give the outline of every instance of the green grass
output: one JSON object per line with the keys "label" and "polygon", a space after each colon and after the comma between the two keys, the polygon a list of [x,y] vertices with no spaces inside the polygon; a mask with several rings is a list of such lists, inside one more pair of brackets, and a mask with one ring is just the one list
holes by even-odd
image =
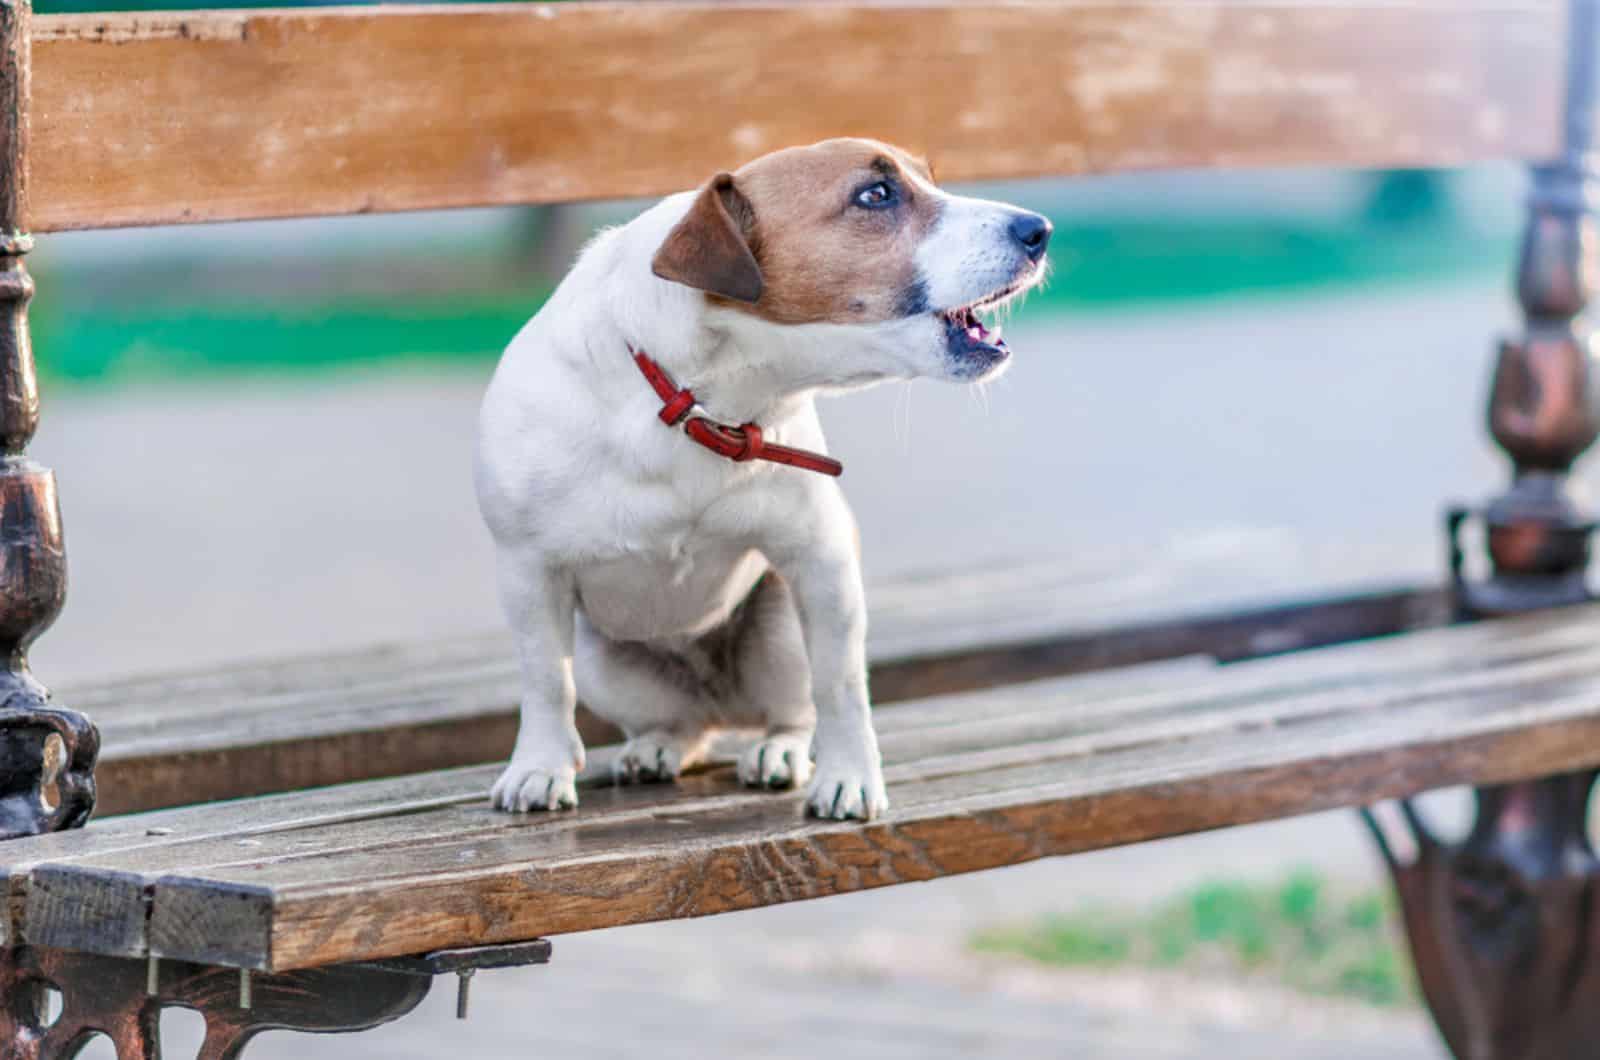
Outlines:
{"label": "green grass", "polygon": [[986,952],[1019,956],[1046,964],[1079,967],[1132,966],[1158,968],[1253,982],[1268,981],[1312,995],[1352,999],[1380,1006],[1414,1005],[1417,993],[1391,898],[1379,892],[1338,893],[1316,874],[1301,871],[1275,887],[1222,881],[1197,888],[1147,910],[1089,909],[984,931],[972,940],[974,948]]}
{"label": "green grass", "polygon": [[[32,320],[41,372],[49,379],[85,382],[262,372],[299,373],[413,360],[478,363],[490,361],[540,305],[546,292],[520,287],[469,294],[398,294],[392,299],[330,293],[312,300],[266,293],[248,302],[202,302],[185,296],[180,284],[160,301],[107,294],[102,282],[93,295],[78,293],[70,272],[41,272]],[[1137,306],[1160,306],[1222,296],[1266,296],[1289,291],[1442,280],[1474,272],[1505,270],[1513,249],[1508,235],[1482,234],[1444,219],[1402,227],[1359,222],[1322,226],[1250,218],[1183,221],[1065,221],[1057,231],[1053,280],[1018,313],[1025,320],[1050,311],[1093,312]]]}

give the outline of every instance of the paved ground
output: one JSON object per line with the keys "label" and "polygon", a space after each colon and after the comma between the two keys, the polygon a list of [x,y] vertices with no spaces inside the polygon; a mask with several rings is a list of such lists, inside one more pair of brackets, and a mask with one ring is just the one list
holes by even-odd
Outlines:
{"label": "paved ground", "polygon": [[[1295,583],[1438,576],[1437,512],[1444,498],[1487,494],[1503,472],[1480,435],[1491,336],[1508,324],[1511,310],[1498,285],[1474,285],[1027,323],[1008,329],[1019,359],[1013,373],[983,393],[925,385],[840,399],[827,408],[835,448],[847,462],[872,577],[1020,554],[1112,555],[1158,572],[1171,557],[1251,557],[1249,592]],[[268,1058],[564,1055],[946,1057],[1012,1054],[1087,1057],[1424,1057],[1437,1055],[1423,1020],[1333,1012],[1277,998],[1130,980],[1020,974],[956,958],[962,938],[973,926],[1089,897],[1150,898],[1216,872],[1272,876],[1298,862],[1369,876],[1374,864],[1352,822],[1340,814],[762,912],[558,940],[553,967],[481,977],[474,1020],[457,1026],[442,988],[423,1016],[360,1039],[265,1039],[251,1055]],[[495,624],[485,538],[475,519],[466,472],[472,416],[483,379],[456,374],[49,395],[35,455],[59,471],[73,567],[69,611],[35,651],[36,671],[55,683],[125,671],[480,630]],[[1304,526],[1329,528],[1308,546]]]}

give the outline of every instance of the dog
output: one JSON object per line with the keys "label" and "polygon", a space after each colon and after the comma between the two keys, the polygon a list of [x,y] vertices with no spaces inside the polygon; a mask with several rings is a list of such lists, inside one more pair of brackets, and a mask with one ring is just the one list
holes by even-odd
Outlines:
{"label": "dog", "polygon": [[475,466],[479,505],[494,542],[499,595],[521,659],[522,697],[516,749],[490,794],[496,808],[518,812],[574,808],[585,752],[574,719],[577,696],[628,738],[612,768],[618,783],[669,780],[702,759],[718,729],[760,729],[736,767],[746,786],[806,789],[807,811],[828,819],[873,819],[889,806],[868,697],[865,604],[856,527],[827,455],[813,396],[890,380],[983,381],[1004,370],[1011,351],[979,316],[1042,280],[1051,222],[1012,205],[949,194],[937,186],[927,165],[902,149],[866,139],[839,139],[767,154],[595,237],[539,313],[515,336],[494,373],[481,408]]}

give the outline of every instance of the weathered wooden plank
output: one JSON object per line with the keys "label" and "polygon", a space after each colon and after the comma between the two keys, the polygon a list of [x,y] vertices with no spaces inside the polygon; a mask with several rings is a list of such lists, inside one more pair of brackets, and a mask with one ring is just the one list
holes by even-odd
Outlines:
{"label": "weathered wooden plank", "polygon": [[[461,838],[498,829],[505,819],[478,813],[497,766],[262,800],[120,818],[75,837],[41,836],[0,849],[0,876],[9,871],[14,902],[22,903],[32,882],[30,874],[42,861],[47,900],[30,904],[21,936],[37,944],[141,957],[148,947],[142,925],[117,938],[78,915],[72,893],[74,877],[84,880],[85,900],[100,905],[120,903],[130,909],[145,905],[146,891],[160,874],[236,863],[396,846],[419,834],[444,829]],[[703,778],[663,791],[638,788],[596,790],[586,797],[583,811],[551,822],[558,829],[631,814],[692,813],[715,807],[735,796],[720,787],[708,794]],[[1186,685],[1197,663],[1136,668],[1113,676],[1096,674],[1039,683],[1019,699],[1044,699],[1053,691],[1058,701],[1110,687],[1127,694]],[[584,781],[589,786],[608,780],[615,747],[595,749]],[[137,872],[84,873],[104,866],[137,863]],[[720,760],[731,763],[739,745],[733,741]],[[176,915],[187,926],[194,918],[185,910]]]}
{"label": "weathered wooden plank", "polygon": [[[1270,657],[1248,667],[1209,668],[1207,655],[1183,656],[1168,662],[1090,672],[1067,682],[1036,680],[1005,685],[1003,695],[942,695],[878,713],[877,730],[883,734],[940,725],[969,724],[988,720],[995,705],[1003,705],[1011,719],[1037,699],[1069,708],[1080,723],[1103,718],[1124,722],[1147,709],[1195,709],[1209,705],[1359,688],[1400,692],[1443,676],[1465,677],[1483,669],[1502,675],[1512,666],[1585,656],[1600,636],[1600,612],[1548,613],[1518,626],[1494,623],[1373,638],[1352,643]],[[1062,698],[1064,688],[1076,693],[1069,703]]]}
{"label": "weathered wooden plank", "polygon": [[[1052,609],[1050,620],[1036,613],[1030,631],[1014,639],[997,637],[993,626],[973,621],[957,631],[968,639],[962,648],[948,629],[924,642],[920,629],[886,637],[874,643],[887,645],[872,667],[872,688],[876,702],[924,697],[1063,674],[1129,666],[1151,660],[1201,654],[1232,661],[1443,625],[1449,618],[1449,594],[1444,589],[1379,589],[1345,595],[1310,596],[1265,607],[1250,601],[1203,601],[1174,616],[1174,600],[1193,590],[1185,585],[1162,585],[1154,594],[1140,593],[1110,615],[1088,616],[1081,610]],[[1016,625],[1029,609],[1018,600],[1009,620]],[[928,598],[924,623],[937,621],[938,607]],[[1057,600],[1073,598],[1069,591],[1058,593]]]}
{"label": "weathered wooden plank", "polygon": [[[88,830],[31,837],[0,846],[0,879],[9,876],[19,899],[31,868],[44,863],[88,865],[137,853],[146,870],[153,866],[152,853],[179,844],[192,845],[219,838],[234,844],[279,832],[351,825],[376,818],[411,816],[448,806],[481,803],[500,766],[495,764],[219,803],[133,814],[99,820]],[[1024,686],[1019,700],[1053,694],[1110,689],[1131,695],[1187,679],[1198,666],[1210,671],[1211,664],[1198,659],[1128,668],[1114,673],[1095,673]],[[661,794],[644,795],[644,788],[593,792],[585,801],[584,814],[624,811],[618,804],[643,798],[659,809]],[[589,788],[606,783],[616,746],[592,748],[582,783]],[[976,713],[983,708],[980,697],[949,696],[926,703],[933,722],[963,707]],[[732,761],[739,743],[732,741],[713,758],[725,764]],[[200,864],[206,859],[191,856],[179,863]]]}
{"label": "weathered wooden plank", "polygon": [[[1339,716],[1357,722],[1376,712],[1448,700],[1454,705],[1552,686],[1600,673],[1600,650],[1490,662],[1476,658],[1459,670],[1428,670],[1380,681],[1381,668],[1333,685],[1311,682],[1296,658],[1207,674],[1207,681],[1197,683],[1189,671],[1171,670],[1130,697],[1103,681],[1052,681],[905,705],[886,712],[886,717],[912,723],[887,730],[881,742],[889,781],[904,783],[1192,740],[1217,733],[1284,727],[1308,718]],[[456,804],[407,815],[293,830],[255,839],[243,850],[229,836],[142,851],[139,860],[142,873],[189,872],[404,847],[420,838],[443,836],[462,843],[506,829],[504,819],[483,812],[481,791]],[[595,794],[599,805],[538,826],[546,837],[569,830],[668,813],[678,819],[731,805],[738,795],[701,780],[661,794],[643,788]],[[921,715],[949,710],[969,710],[974,719],[958,725],[915,725]],[[114,857],[75,859],[84,868],[127,864]],[[995,708],[1009,705],[1024,711],[1014,722]]]}
{"label": "weathered wooden plank", "polygon": [[[102,729],[104,751],[98,773],[102,813],[113,814],[449,768],[502,758],[513,744],[518,693],[514,657],[506,637],[497,635],[401,649],[387,648],[166,677],[60,689],[61,699],[88,713]],[[1071,599],[1078,573],[1054,568],[1038,572],[1033,593],[1015,603],[1004,633],[988,627],[988,597],[955,587],[929,598],[939,579],[879,586],[870,597],[875,633],[870,644],[874,697],[879,703],[1191,654],[1232,658],[1440,624],[1447,616],[1440,590],[1394,590],[1218,615],[1130,623],[1120,629],[1083,629],[1088,616],[1059,602]],[[615,732],[591,719],[584,732],[592,744],[616,738]],[[970,646],[952,650],[952,632]],[[1010,586],[1016,574],[996,578]]]}
{"label": "weathered wooden plank", "polygon": [[[1416,652],[1417,673],[1401,671],[1403,642],[1367,646],[1353,659],[1349,650],[1282,658],[1254,666],[1206,672],[1199,682],[1194,667],[1169,667],[1055,680],[903,705],[886,711],[880,744],[890,782],[905,782],[1191,739],[1219,732],[1281,726],[1316,714],[1355,716],[1393,704],[1421,703],[1447,696],[1460,700],[1600,672],[1600,654],[1590,635],[1568,645],[1573,651],[1551,651],[1550,637],[1529,636],[1493,646],[1445,672],[1421,650]],[[246,834],[223,831],[186,839],[167,837],[142,844],[136,863],[143,878],[362,851],[402,848],[420,838],[446,836],[459,843],[505,830],[505,819],[484,812],[482,787],[461,789],[459,799],[423,806],[413,796],[405,813],[375,813]],[[664,812],[684,817],[728,806],[738,795],[698,780],[661,792],[638,788],[592,793],[581,812],[539,824],[545,835]],[[125,845],[106,852],[82,851],[70,859],[76,869],[125,868],[130,862]],[[68,945],[45,921],[33,917],[30,938],[41,944]],[[604,779],[608,765],[602,759],[588,775]]]}
{"label": "weathered wooden plank", "polygon": [[1349,2],[789,2],[576,3],[50,16],[35,20],[33,200],[38,230],[652,195],[695,185],[711,173],[777,147],[842,134],[877,135],[929,154],[944,179],[996,178],[1165,167],[1333,164],[1357,166],[1452,165],[1486,158],[1551,156],[1559,145],[1560,78],[1528,75],[1563,67],[1564,5],[1553,0]]}
{"label": "weathered wooden plank", "polygon": [[[144,951],[162,957],[179,952],[194,954],[197,963],[228,964],[231,957],[245,948],[270,954],[275,913],[271,894],[255,887],[224,886],[175,887],[170,895],[164,896],[160,944],[151,945],[146,941]],[[271,961],[267,958],[242,965],[265,969]],[[61,948],[86,949],[61,940]],[[407,953],[421,953],[425,950],[412,950]]]}
{"label": "weathered wooden plank", "polygon": [[64,947],[114,955],[141,955],[146,944],[147,930],[139,911],[147,906],[146,878],[139,872],[104,871],[91,875],[51,866],[41,866],[29,876],[24,914],[38,919],[39,923],[55,925]]}
{"label": "weathered wooden plank", "polygon": [[[932,657],[962,658],[1023,644],[1047,644],[1071,633],[1080,644],[1104,639],[1107,646],[1091,654],[1080,646],[1071,659],[1052,658],[1030,675],[1045,676],[1188,654],[1206,654],[1235,659],[1440,624],[1447,605],[1442,591],[1382,586],[1331,588],[1314,577],[1288,585],[1276,577],[1277,598],[1270,607],[1248,593],[1216,597],[1214,564],[1175,564],[1176,574],[1153,585],[1143,572],[1131,577],[1109,573],[1135,564],[1133,556],[1099,555],[1076,562],[1034,562],[907,575],[869,585],[869,653],[897,699],[937,693],[909,686],[893,665],[903,659],[921,671]],[[119,730],[118,744],[128,744],[179,720],[222,720],[246,711],[275,714],[294,713],[317,701],[337,703],[372,688],[454,681],[465,673],[484,678],[515,672],[510,637],[494,634],[363,648],[318,655],[242,661],[204,669],[130,676],[67,687],[73,703]],[[975,674],[960,680],[940,680],[941,687],[977,688],[992,683]],[[1254,568],[1242,567],[1233,572],[1241,582],[1256,576]],[[1024,679],[1009,671],[1005,680]]]}
{"label": "weathered wooden plank", "polygon": [[[368,651],[113,683],[67,692],[75,703],[87,702],[112,738],[112,779],[119,764],[135,776],[137,794],[156,803],[238,795],[240,786],[263,774],[267,791],[297,776],[324,785],[373,771],[420,769],[442,744],[470,761],[481,757],[493,724],[508,726],[495,758],[509,746],[511,688],[496,716],[476,719],[452,695],[471,699],[479,683],[498,688],[511,666],[504,637],[494,637]],[[899,675],[877,685],[879,702],[892,702],[898,687],[954,688],[1189,651],[1210,651],[1225,658],[1442,622],[1443,596],[1435,591],[1398,592],[1125,628],[1100,636],[1083,634],[1017,646],[984,645],[982,585],[1013,586],[1017,578],[1002,576],[928,599],[929,580],[877,587],[874,626],[903,650],[948,643],[924,638],[916,616],[942,598],[940,639],[953,629],[977,646],[962,660],[935,656],[920,661],[949,675],[936,681],[923,677],[917,661],[890,663]],[[456,771],[99,822],[87,834],[36,837],[0,848],[0,868],[10,867],[13,919],[18,923],[27,871],[31,865],[229,835],[236,838],[480,801],[498,766]],[[1442,647],[1433,634],[1414,638],[1397,654],[1394,640],[1363,651],[1361,669],[1371,674],[1392,656],[1403,669],[1423,668],[1455,651],[1491,661],[1508,651],[1537,654],[1591,641],[1569,619],[1504,637],[1489,626],[1472,630],[1472,646]],[[1082,696],[1071,706],[1084,719],[1117,711],[1127,697],[1163,686],[1162,666],[1078,676],[1070,686],[1086,692],[1097,687],[1116,695]],[[985,698],[947,697],[926,702],[904,716],[884,710],[878,723],[884,732],[986,716]],[[1273,665],[1281,684],[1290,665],[1302,683],[1325,681],[1350,670],[1335,652],[1288,656]],[[1018,606],[1010,630],[1039,634],[1074,616],[1055,607],[1035,613],[1031,626],[1017,623],[1029,610]],[[1053,567],[1033,580],[1038,586],[1081,597],[1082,579],[1072,570]],[[387,756],[372,760],[340,754],[374,734],[380,734]],[[330,732],[324,712],[352,708],[353,736]],[[1246,695],[1252,686],[1234,671],[1207,686]],[[1029,688],[1060,693],[1062,683],[1035,682],[1018,690],[1011,703],[1027,702]],[[605,776],[608,751],[599,747],[591,757],[594,774]],[[443,739],[429,743],[429,724],[444,726]],[[123,882],[134,895],[148,878]],[[308,713],[317,734],[311,736],[300,715]],[[152,729],[163,744],[142,745]],[[965,605],[976,594],[980,614]],[[591,796],[584,812],[603,804]]]}
{"label": "weathered wooden plank", "polygon": [[[270,895],[275,915],[266,947],[255,937],[225,960],[286,968],[456,944],[546,935],[656,919],[696,916],[915,880],[1417,792],[1439,784],[1496,782],[1571,769],[1600,761],[1600,681],[1589,681],[1573,695],[1526,707],[1506,699],[1472,712],[1466,725],[1449,702],[1404,712],[1393,722],[1361,726],[1333,716],[1290,728],[1282,740],[1235,733],[1041,766],[995,790],[970,773],[899,789],[900,805],[884,821],[862,828],[804,821],[798,798],[750,795],[727,808],[678,821],[676,814],[563,836],[542,854],[540,830],[523,828],[491,840],[337,858],[221,870],[212,878],[157,881],[151,942],[176,953],[176,939],[164,933],[163,899],[170,890],[194,899],[220,882]],[[402,870],[406,874],[379,879],[374,872]]]}
{"label": "weathered wooden plank", "polygon": [[[872,586],[869,646],[879,698],[891,701],[947,691],[1190,654],[1236,659],[1441,623],[1445,607],[1443,594],[1424,590],[1385,590],[1279,605],[1171,617],[1169,595],[1182,595],[1186,586],[1163,584],[1154,595],[1137,584],[1122,590],[1124,609],[1109,616],[1123,624],[1106,629],[1103,596],[1115,578],[1085,585],[1074,569],[1045,565],[920,578]],[[500,712],[516,694],[517,670],[509,637],[495,634],[448,641],[389,646],[154,677],[133,677],[68,688],[63,692],[113,734],[113,754],[146,754],[197,747],[187,729],[202,729],[222,745],[230,744],[229,725],[269,726],[268,719],[318,719],[337,727],[341,711],[370,717],[403,701],[425,700],[423,716],[467,718],[483,710],[485,700]],[[1156,620],[1129,620],[1127,612],[1148,614],[1165,601],[1170,613]],[[1026,661],[1017,655],[1018,645],[1028,646]]]}
{"label": "weathered wooden plank", "polygon": [[[86,830],[39,835],[0,846],[0,883],[4,883],[4,916],[0,916],[0,945],[20,937],[30,870],[38,866],[118,851],[132,852],[156,845],[222,835],[243,839],[259,833],[343,821],[355,821],[382,814],[401,814],[461,801],[466,791],[483,790],[492,782],[496,767],[485,766],[472,770],[454,770],[199,807],[189,807],[99,820]],[[123,904],[148,881],[141,874],[136,881],[112,881],[105,889],[116,889]],[[120,950],[129,956],[142,951],[144,934],[139,933]]]}
{"label": "weathered wooden plank", "polygon": [[[163,956],[280,968],[748,907],[1403,794],[1446,783],[1489,782],[1568,769],[1600,760],[1600,607],[1427,632],[1224,667],[1195,682],[1190,663],[906,704],[885,711],[884,746],[896,809],[868,829],[804,821],[797,797],[739,791],[725,771],[692,777],[671,788],[593,790],[575,815],[513,817],[490,812],[481,796],[489,769],[279,798],[279,825],[257,817],[235,832],[202,823],[207,817],[246,813],[249,805],[169,811],[148,818],[190,823],[188,833],[98,840],[92,828],[74,853],[63,836],[22,842],[57,844],[34,868],[50,889],[41,905],[24,889],[28,941],[155,951]],[[149,927],[145,936],[83,931],[62,898],[78,879],[102,908],[115,892],[128,919]],[[377,795],[404,799],[408,784],[417,789],[389,815]]]}

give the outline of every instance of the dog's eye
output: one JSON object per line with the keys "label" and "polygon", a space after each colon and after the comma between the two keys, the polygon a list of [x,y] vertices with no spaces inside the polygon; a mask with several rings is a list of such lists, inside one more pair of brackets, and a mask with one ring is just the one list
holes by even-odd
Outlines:
{"label": "dog's eye", "polygon": [[877,209],[892,205],[896,198],[896,192],[892,185],[886,181],[879,181],[863,188],[856,192],[853,202],[857,206],[868,209]]}

